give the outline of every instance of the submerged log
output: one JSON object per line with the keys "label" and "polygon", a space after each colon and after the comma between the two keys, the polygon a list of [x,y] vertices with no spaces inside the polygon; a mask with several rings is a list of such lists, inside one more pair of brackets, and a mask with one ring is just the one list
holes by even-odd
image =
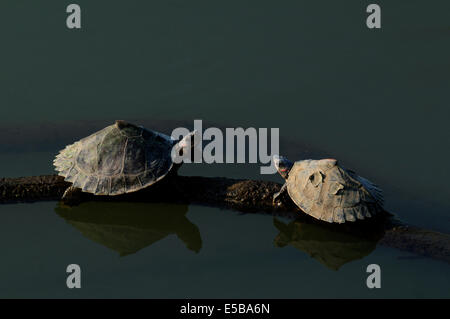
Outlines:
{"label": "submerged log", "polygon": [[[254,180],[240,180],[236,179],[180,176],[175,176],[165,179],[151,187],[133,193],[116,196],[95,196],[91,194],[82,193],[82,201],[133,201],[177,203],[206,205],[236,210],[245,213],[264,213],[294,219],[300,219],[304,222],[315,224],[345,232],[359,233],[368,231],[368,229],[382,232],[379,242],[380,244],[428,257],[450,262],[450,235],[423,229],[405,224],[387,212],[371,219],[338,225],[318,221],[302,212],[286,197],[282,199],[281,205],[274,205],[272,201],[273,194],[279,190],[281,185],[274,182]],[[65,182],[63,178],[55,175],[47,175],[17,178],[0,178],[0,204],[12,203],[59,200],[70,183]]]}

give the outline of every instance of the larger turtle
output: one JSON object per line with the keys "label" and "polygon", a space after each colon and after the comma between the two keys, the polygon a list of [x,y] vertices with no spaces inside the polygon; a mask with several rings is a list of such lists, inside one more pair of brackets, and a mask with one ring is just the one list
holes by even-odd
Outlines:
{"label": "larger turtle", "polygon": [[192,132],[184,137],[178,142],[173,140],[167,135],[123,121],[116,121],[115,124],[109,126],[68,146],[57,155],[53,163],[59,175],[73,184],[64,192],[63,201],[78,197],[81,191],[99,195],[107,195],[111,196],[138,191],[151,185],[163,179],[174,167],[178,168],[180,164],[174,165],[172,158],[172,150],[175,146],[175,154],[181,155],[188,147],[192,147],[191,138],[196,132]]}
{"label": "larger turtle", "polygon": [[383,200],[382,191],[373,183],[350,170],[340,167],[335,159],[309,160],[298,161],[294,163],[284,157],[275,155],[273,159],[275,166],[280,174],[286,181],[280,191],[273,196],[274,202],[278,201],[281,194],[287,192],[295,204],[307,214],[312,216],[317,219],[332,223],[343,223],[347,221],[354,221],[369,218],[382,211]]}

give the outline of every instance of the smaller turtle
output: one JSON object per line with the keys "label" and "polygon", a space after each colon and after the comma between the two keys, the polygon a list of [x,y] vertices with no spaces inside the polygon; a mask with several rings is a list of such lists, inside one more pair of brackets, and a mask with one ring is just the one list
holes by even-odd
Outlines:
{"label": "smaller turtle", "polygon": [[286,181],[279,192],[273,195],[274,204],[278,201],[280,196],[286,192],[297,206],[307,214],[317,219],[332,223],[341,223],[369,218],[382,211],[383,199],[382,191],[375,184],[351,171],[339,166],[336,159],[306,160],[292,162],[285,157],[274,155],[273,160],[278,172]]}
{"label": "smaller turtle", "polygon": [[67,203],[79,203],[81,191],[98,195],[114,196],[137,191],[152,185],[156,183],[168,175],[171,170],[175,173],[181,164],[174,164],[172,156],[176,156],[177,160],[188,154],[189,149],[195,147],[195,137],[194,144],[190,142],[196,131],[191,132],[177,142],[167,135],[123,121],[116,121],[115,124],[109,126],[68,146],[57,155],[54,161],[54,165],[59,174],[72,184],[65,192],[62,199]]}

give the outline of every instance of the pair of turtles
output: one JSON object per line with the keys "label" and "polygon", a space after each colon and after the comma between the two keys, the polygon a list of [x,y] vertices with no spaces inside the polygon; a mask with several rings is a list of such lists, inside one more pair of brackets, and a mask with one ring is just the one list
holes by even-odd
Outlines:
{"label": "pair of turtles", "polygon": [[[157,183],[172,171],[176,172],[181,164],[175,164],[172,159],[172,149],[175,149],[175,154],[183,154],[196,145],[190,141],[197,132],[191,132],[178,141],[173,140],[167,135],[122,121],[116,121],[116,123],[101,130],[68,146],[59,153],[54,161],[54,165],[59,174],[72,184],[64,193],[63,200],[77,196],[82,192],[112,196],[137,191]],[[366,179],[349,170],[340,167],[335,159],[307,160],[292,162],[282,156],[274,156],[273,161],[279,173],[286,181],[280,191],[273,196],[274,202],[279,201],[283,193],[287,192],[296,205],[306,213],[320,220],[332,223],[342,223],[371,217],[382,210],[382,193],[378,187]]]}

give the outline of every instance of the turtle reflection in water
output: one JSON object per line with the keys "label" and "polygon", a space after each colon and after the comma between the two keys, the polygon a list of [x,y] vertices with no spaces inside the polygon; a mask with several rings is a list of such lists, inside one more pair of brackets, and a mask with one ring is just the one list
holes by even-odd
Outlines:
{"label": "turtle reflection in water", "polygon": [[55,209],[56,213],[77,229],[86,237],[117,252],[122,256],[132,254],[162,239],[171,234],[176,234],[178,238],[182,240],[188,249],[198,253],[203,245],[198,227],[189,221],[186,217],[188,205],[109,202],[88,202],[75,207],[59,206]]}
{"label": "turtle reflection in water", "polygon": [[318,224],[300,220],[296,220],[286,224],[274,217],[274,225],[280,232],[276,237],[274,241],[275,246],[280,247],[284,247],[290,245],[308,254],[330,269],[337,270],[343,265],[354,260],[360,259],[370,254],[375,248],[378,241],[381,237],[382,232],[374,228],[366,229],[361,229],[361,225],[357,228],[349,228],[344,231],[341,226],[338,230],[335,224]]}

